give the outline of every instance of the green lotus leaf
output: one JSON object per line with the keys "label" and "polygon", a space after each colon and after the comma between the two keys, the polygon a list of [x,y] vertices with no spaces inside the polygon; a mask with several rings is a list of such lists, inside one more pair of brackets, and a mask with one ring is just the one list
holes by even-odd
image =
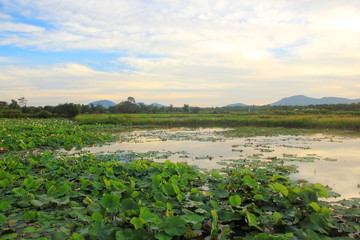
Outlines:
{"label": "green lotus leaf", "polygon": [[276,183],[272,183],[268,185],[274,190],[280,193],[284,196],[287,197],[289,195],[289,191],[286,186],[285,186],[282,184],[275,182]]}
{"label": "green lotus leaf", "polygon": [[85,240],[84,236],[78,233],[73,233],[69,239],[70,240]]}
{"label": "green lotus leaf", "polygon": [[101,199],[100,202],[101,206],[108,209],[109,211],[113,211],[115,209],[119,207],[120,201],[120,197],[118,195],[110,194],[104,194]]}
{"label": "green lotus leaf", "polygon": [[138,203],[131,198],[126,198],[122,200],[120,206],[121,204],[121,207],[124,212],[129,211],[137,211],[139,210],[139,206]]}
{"label": "green lotus leaf", "polygon": [[133,217],[130,221],[130,223],[134,226],[136,230],[142,228],[144,224],[145,223],[143,218],[139,217]]}
{"label": "green lotus leaf", "polygon": [[165,196],[162,192],[157,192],[154,194],[154,198],[156,201],[167,202],[169,198]]}
{"label": "green lotus leaf", "polygon": [[20,197],[21,197],[27,194],[27,191],[25,189],[21,188],[16,188],[12,189],[12,190],[15,196]]}
{"label": "green lotus leaf", "polygon": [[169,240],[174,239],[170,236],[165,234],[159,233],[157,234],[155,234],[155,238],[159,240]]}
{"label": "green lotus leaf", "polygon": [[5,211],[3,212],[10,210],[12,208],[11,204],[7,201],[1,201],[0,204],[0,211]]}
{"label": "green lotus leaf", "polygon": [[169,235],[173,237],[174,236],[181,236],[185,233],[186,229],[186,224],[185,220],[178,216],[173,216],[166,218],[166,219],[164,223],[164,231]]}
{"label": "green lotus leaf", "polygon": [[167,183],[163,185],[162,184],[161,188],[164,193],[169,196],[173,196],[177,194],[176,193],[174,189],[174,184],[172,183]]}
{"label": "green lotus leaf", "polygon": [[55,198],[58,198],[67,194],[71,189],[67,184],[65,184],[63,185],[58,188],[53,192],[49,195]]}
{"label": "green lotus leaf", "polygon": [[15,239],[18,235],[17,233],[3,233],[0,237],[1,240]]}
{"label": "green lotus leaf", "polygon": [[258,185],[256,181],[257,180],[255,180],[249,175],[245,175],[242,180],[243,180],[243,184],[248,186],[252,188],[256,188]]}
{"label": "green lotus leaf", "polygon": [[94,222],[90,227],[88,233],[92,240],[93,239],[112,239],[115,229],[110,225],[104,225],[100,222]]}
{"label": "green lotus leaf", "polygon": [[252,213],[246,212],[247,221],[249,226],[255,227],[261,231],[263,231],[261,227],[259,227],[257,221],[258,223],[258,220],[256,216]]}
{"label": "green lotus leaf", "polygon": [[65,205],[69,203],[70,201],[69,197],[66,196],[64,197],[52,200],[50,201],[54,203],[55,203],[59,206],[61,205]]}
{"label": "green lotus leaf", "polygon": [[25,213],[22,217],[24,221],[31,221],[35,219],[36,219],[37,215],[37,212],[35,211],[29,211]]}
{"label": "green lotus leaf", "polygon": [[318,198],[317,197],[316,192],[311,189],[308,188],[306,189],[301,190],[298,194],[304,201],[306,204],[310,204],[312,202],[318,202]]}
{"label": "green lotus leaf", "polygon": [[152,186],[155,188],[159,188],[162,178],[161,175],[152,175],[151,180],[152,178]]}
{"label": "green lotus leaf", "polygon": [[92,219],[95,221],[102,221],[103,219],[103,215],[101,213],[97,212],[96,212],[92,214]]}
{"label": "green lotus leaf", "polygon": [[352,207],[354,208],[350,208],[346,210],[344,216],[351,217],[360,217],[360,209],[358,208]]}
{"label": "green lotus leaf", "polygon": [[238,195],[233,195],[229,197],[229,201],[231,205],[231,206],[236,207],[240,205],[241,203],[241,197]]}
{"label": "green lotus leaf", "polygon": [[318,212],[322,209],[321,208],[318,203],[314,202],[312,202],[308,205],[310,206],[317,212]]}
{"label": "green lotus leaf", "polygon": [[273,215],[273,220],[275,224],[279,224],[283,216],[282,214],[278,212],[274,212]]}
{"label": "green lotus leaf", "polygon": [[52,237],[53,240],[63,240],[67,239],[67,236],[64,232],[60,231],[56,231],[58,232],[53,232]]}
{"label": "green lotus leaf", "polygon": [[139,217],[141,217],[144,221],[144,223],[161,224],[162,222],[161,218],[157,215],[153,213],[150,212],[146,207],[142,207],[140,211],[140,213]]}
{"label": "green lotus leaf", "polygon": [[201,216],[189,210],[185,209],[181,210],[185,213],[185,216],[183,218],[186,222],[194,224],[200,223],[204,221],[205,217],[206,216]]}
{"label": "green lotus leaf", "polygon": [[0,225],[3,225],[4,224],[6,220],[6,216],[4,214],[0,214]]}

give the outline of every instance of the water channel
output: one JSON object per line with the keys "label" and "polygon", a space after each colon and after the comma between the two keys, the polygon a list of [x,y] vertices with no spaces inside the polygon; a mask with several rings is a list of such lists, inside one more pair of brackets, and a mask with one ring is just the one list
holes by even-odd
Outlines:
{"label": "water channel", "polygon": [[208,169],[221,168],[220,162],[231,159],[236,160],[256,156],[264,160],[275,157],[286,159],[285,164],[298,166],[299,172],[290,176],[294,179],[304,179],[314,183],[320,183],[328,186],[341,195],[338,199],[360,197],[360,138],[320,134],[316,134],[296,136],[287,135],[244,137],[225,137],[222,133],[227,129],[213,128],[190,129],[184,128],[171,129],[140,130],[124,133],[119,141],[111,144],[98,147],[85,148],[82,150],[94,153],[114,153],[126,156],[130,154],[140,154],[139,156],[156,161],[164,161],[168,159],[175,162],[186,162],[191,165],[196,165],[201,168]]}

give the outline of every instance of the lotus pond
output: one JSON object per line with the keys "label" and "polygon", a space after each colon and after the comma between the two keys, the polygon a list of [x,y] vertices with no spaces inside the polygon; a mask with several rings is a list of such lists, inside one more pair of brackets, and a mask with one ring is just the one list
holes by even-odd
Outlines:
{"label": "lotus pond", "polygon": [[174,162],[183,162],[207,170],[223,168],[229,161],[249,159],[258,159],[264,161],[278,160],[283,161],[285,165],[297,165],[298,172],[291,175],[292,179],[300,179],[323,184],[330,187],[343,198],[360,197],[360,138],[353,135],[346,135],[334,132],[322,133],[306,130],[289,130],[281,128],[257,128],[238,128],[235,135],[233,129],[211,128],[173,128],[166,129],[138,130],[122,134],[119,141],[108,145],[86,148],[82,150],[94,153],[118,154],[125,160],[132,159],[149,159],[159,162],[169,161]]}
{"label": "lotus pond", "polygon": [[[81,127],[74,123],[60,120],[46,120],[34,124],[32,119],[20,123],[3,121],[0,159],[0,239],[202,239],[359,239],[360,228],[359,167],[358,161],[360,141],[358,137],[339,134],[335,132],[276,128],[248,128],[226,129],[222,128],[129,130],[103,126]],[[103,146],[84,146],[101,142]],[[330,191],[330,186],[336,193]]]}

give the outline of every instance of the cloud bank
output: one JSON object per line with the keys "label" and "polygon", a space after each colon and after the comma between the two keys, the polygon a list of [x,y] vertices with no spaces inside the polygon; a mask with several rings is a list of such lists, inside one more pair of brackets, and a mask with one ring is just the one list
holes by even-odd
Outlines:
{"label": "cloud bank", "polygon": [[[296,1],[277,0],[273,1],[227,1],[177,0],[171,1],[155,0],[151,1],[139,0],[126,1],[122,0],[76,0],[36,0],[0,0],[0,80],[3,86],[0,91],[3,98],[27,97],[30,104],[56,104],[62,102],[76,102],[87,103],[94,100],[106,98],[117,102],[131,96],[140,101],[179,105],[186,103],[201,106],[219,106],[237,102],[252,104],[268,104],[288,95],[303,94],[314,97],[335,96],[359,98],[360,26],[360,1],[325,0],[313,1],[304,0]],[[86,58],[74,57],[83,54]]]}

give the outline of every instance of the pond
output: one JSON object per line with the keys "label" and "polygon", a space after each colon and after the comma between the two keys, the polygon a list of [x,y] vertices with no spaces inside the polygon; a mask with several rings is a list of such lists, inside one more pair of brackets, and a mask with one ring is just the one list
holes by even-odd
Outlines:
{"label": "pond", "polygon": [[105,146],[84,148],[83,150],[95,153],[113,153],[122,155],[124,160],[136,157],[150,159],[161,162],[167,160],[179,162],[186,162],[204,169],[211,169],[224,167],[221,163],[227,160],[248,159],[258,159],[269,161],[274,158],[283,160],[285,164],[298,166],[299,172],[290,176],[294,179],[303,179],[313,183],[320,183],[331,188],[343,198],[360,197],[360,137],[341,136],[324,134],[290,135],[235,137],[226,137],[225,132],[229,129],[219,128],[201,128],[197,129],[177,128],[175,129],[164,129],[138,130],[121,134],[121,139],[117,142]]}

